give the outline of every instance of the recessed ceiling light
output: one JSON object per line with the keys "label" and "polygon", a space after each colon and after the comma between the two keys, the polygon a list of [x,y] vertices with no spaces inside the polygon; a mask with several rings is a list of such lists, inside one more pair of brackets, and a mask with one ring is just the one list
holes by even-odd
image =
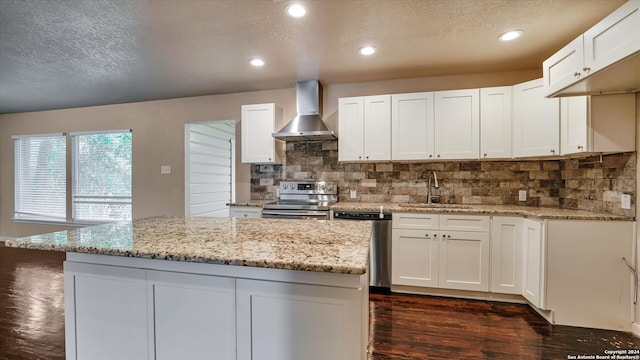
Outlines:
{"label": "recessed ceiling light", "polygon": [[297,3],[293,3],[286,6],[285,10],[287,14],[288,15],[295,18],[300,18],[306,15],[306,8],[302,5]]}
{"label": "recessed ceiling light", "polygon": [[514,30],[503,33],[497,38],[502,41],[510,41],[519,38],[522,34],[523,36],[523,31],[521,30]]}
{"label": "recessed ceiling light", "polygon": [[251,65],[255,66],[256,67],[261,67],[265,65],[265,63],[262,59],[256,58],[254,58],[249,61]]}
{"label": "recessed ceiling light", "polygon": [[363,55],[368,56],[373,54],[376,53],[377,49],[375,47],[371,46],[363,46],[358,50],[361,55]]}

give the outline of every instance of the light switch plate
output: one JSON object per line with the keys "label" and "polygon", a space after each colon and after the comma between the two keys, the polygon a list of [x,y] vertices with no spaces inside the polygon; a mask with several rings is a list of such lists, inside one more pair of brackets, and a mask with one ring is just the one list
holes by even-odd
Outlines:
{"label": "light switch plate", "polygon": [[355,190],[350,190],[350,199],[351,197],[353,199],[357,197],[357,191]]}
{"label": "light switch plate", "polygon": [[631,195],[625,194],[624,193],[621,197],[621,208],[624,209],[630,209],[631,207]]}
{"label": "light switch plate", "polygon": [[165,175],[171,174],[171,166],[167,165],[163,165],[162,167],[161,165],[160,173],[164,175]]}
{"label": "light switch plate", "polygon": [[519,190],[519,201],[526,201],[527,199],[527,191],[525,190]]}

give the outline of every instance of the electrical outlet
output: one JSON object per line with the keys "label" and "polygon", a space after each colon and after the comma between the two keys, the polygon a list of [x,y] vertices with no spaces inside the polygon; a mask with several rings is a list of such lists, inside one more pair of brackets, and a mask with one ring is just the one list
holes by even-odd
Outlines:
{"label": "electrical outlet", "polygon": [[518,200],[521,201],[526,201],[527,199],[527,191],[525,190],[519,190],[519,196]]}
{"label": "electrical outlet", "polygon": [[631,207],[631,195],[625,194],[624,193],[621,197],[621,208],[624,209],[630,209]]}
{"label": "electrical outlet", "polygon": [[350,197],[351,199],[355,199],[357,196],[357,191],[355,190],[350,190]]}
{"label": "electrical outlet", "polygon": [[160,172],[162,175],[166,175],[171,174],[171,166],[167,165],[162,165],[160,171]]}

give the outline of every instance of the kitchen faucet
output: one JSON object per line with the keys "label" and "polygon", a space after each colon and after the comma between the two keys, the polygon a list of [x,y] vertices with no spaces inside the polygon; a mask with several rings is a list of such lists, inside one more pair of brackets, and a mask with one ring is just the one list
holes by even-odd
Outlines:
{"label": "kitchen faucet", "polygon": [[431,190],[431,181],[433,177],[434,183],[434,189],[439,189],[439,186],[437,178],[436,173],[435,171],[430,171],[428,175],[428,186],[427,203],[432,205],[433,201],[433,197]]}

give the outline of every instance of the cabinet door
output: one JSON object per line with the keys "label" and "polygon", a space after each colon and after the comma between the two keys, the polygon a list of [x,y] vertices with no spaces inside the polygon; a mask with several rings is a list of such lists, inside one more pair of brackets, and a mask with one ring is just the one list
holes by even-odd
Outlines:
{"label": "cabinet door", "polygon": [[434,155],[434,97],[433,92],[424,92],[422,93],[415,93],[392,95],[392,160],[417,160],[432,159]]}
{"label": "cabinet door", "polygon": [[513,157],[559,155],[559,99],[548,99],[544,97],[542,79],[538,79],[513,86]]}
{"label": "cabinet door", "polygon": [[374,161],[391,160],[391,102],[389,94],[379,96],[368,96],[364,98],[364,152],[365,160]]}
{"label": "cabinet door", "polygon": [[480,114],[479,107],[479,89],[469,89],[467,90],[441,91],[435,93],[435,153],[437,159],[477,159],[479,156],[479,143],[480,139],[479,126],[480,125],[479,118]]}
{"label": "cabinet door", "polygon": [[491,229],[491,282],[490,291],[495,293],[518,294],[522,294],[522,248],[523,240],[522,225],[523,219],[519,217],[493,217]]}
{"label": "cabinet door", "polygon": [[588,98],[585,96],[569,97],[561,98],[560,108],[561,112],[560,116],[561,132],[560,130],[561,140],[560,149],[562,155],[584,152],[588,150],[588,130],[589,126],[588,121],[587,107]]}
{"label": "cabinet door", "polygon": [[584,56],[583,35],[580,36],[568,44],[543,62],[544,95],[548,96],[580,80],[583,75]]}
{"label": "cabinet door", "polygon": [[274,139],[272,133],[278,129],[274,128],[281,123],[276,118],[280,113],[274,104],[256,104],[252,105],[242,105],[241,133],[242,137],[242,163],[272,163],[281,162],[280,156],[280,150],[275,147],[282,147],[281,141]]}
{"label": "cabinet door", "polygon": [[338,145],[339,149],[338,153],[339,161],[354,161],[363,160],[364,146],[364,97],[352,97],[350,98],[339,98],[339,130]]}
{"label": "cabinet door", "polygon": [[149,271],[148,291],[152,306],[150,317],[153,321],[153,332],[155,340],[155,359],[236,359],[235,280],[236,279],[220,277],[155,271]]}
{"label": "cabinet door", "polygon": [[442,231],[440,236],[439,253],[439,287],[442,288],[462,290],[485,291],[489,291],[489,233],[479,232],[456,232]]}
{"label": "cabinet door", "polygon": [[584,68],[587,73],[593,73],[626,57],[640,50],[640,6],[640,1],[636,0],[632,0],[624,4],[590,29],[584,33]]}
{"label": "cabinet door", "polygon": [[437,231],[427,230],[392,229],[392,284],[397,285],[403,285],[427,287],[438,287],[438,235]]}
{"label": "cabinet door", "polygon": [[128,269],[106,266],[65,262],[65,320],[66,354],[67,359],[148,359],[148,354],[146,270]]}
{"label": "cabinet door", "polygon": [[261,208],[253,207],[237,206],[234,206],[230,207],[230,217],[253,218],[261,218]]}
{"label": "cabinet door", "polygon": [[481,158],[512,158],[512,86],[506,86],[504,87],[482,88],[480,91],[480,154]]}
{"label": "cabinet door", "polygon": [[366,359],[366,344],[364,340],[363,328],[363,315],[369,315],[361,311],[363,298],[362,290],[264,281],[238,279],[237,284],[237,298],[238,360],[287,360]]}
{"label": "cabinet door", "polygon": [[522,294],[530,303],[539,308],[544,308],[544,282],[545,278],[544,267],[544,258],[545,254],[543,233],[542,232],[542,224],[537,221],[529,219],[523,219],[523,283]]}

